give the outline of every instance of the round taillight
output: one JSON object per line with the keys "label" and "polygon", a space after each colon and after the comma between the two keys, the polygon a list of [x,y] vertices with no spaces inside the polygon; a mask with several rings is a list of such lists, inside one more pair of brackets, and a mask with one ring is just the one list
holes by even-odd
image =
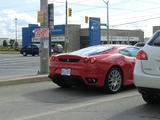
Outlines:
{"label": "round taillight", "polygon": [[90,60],[86,57],[82,60],[86,63],[90,62],[88,61]]}
{"label": "round taillight", "polygon": [[95,58],[91,58],[90,57],[89,62],[93,64],[94,63],[96,62],[96,58],[94,57]]}
{"label": "round taillight", "polygon": [[139,50],[136,56],[136,59],[139,60],[148,60],[148,58],[147,53],[142,50]]}
{"label": "round taillight", "polygon": [[50,59],[50,61],[55,61],[56,57],[55,56],[51,56]]}

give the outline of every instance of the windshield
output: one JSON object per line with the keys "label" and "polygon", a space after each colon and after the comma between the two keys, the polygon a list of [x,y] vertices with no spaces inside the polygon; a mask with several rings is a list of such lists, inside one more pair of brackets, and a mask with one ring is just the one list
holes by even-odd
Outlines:
{"label": "windshield", "polygon": [[84,48],[74,52],[73,52],[69,54],[75,55],[88,56],[93,55],[104,52],[110,50],[114,48],[113,46],[102,46],[98,45],[100,46],[95,46]]}

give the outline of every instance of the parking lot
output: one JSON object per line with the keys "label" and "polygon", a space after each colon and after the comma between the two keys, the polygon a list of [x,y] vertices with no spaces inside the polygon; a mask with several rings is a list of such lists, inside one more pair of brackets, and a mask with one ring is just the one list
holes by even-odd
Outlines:
{"label": "parking lot", "polygon": [[32,75],[36,75],[39,69],[39,67],[40,61],[38,56],[33,57],[31,56],[27,56],[25,57],[19,54],[0,54],[0,75],[1,77],[10,76],[15,76]]}

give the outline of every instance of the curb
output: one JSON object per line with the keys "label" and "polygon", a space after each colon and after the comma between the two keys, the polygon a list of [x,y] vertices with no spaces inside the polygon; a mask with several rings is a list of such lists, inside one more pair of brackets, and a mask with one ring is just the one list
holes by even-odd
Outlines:
{"label": "curb", "polygon": [[8,77],[0,78],[0,87],[5,86],[14,85],[25,84],[32,83],[43,82],[50,81],[50,78],[49,80],[48,75],[37,75],[35,76],[26,76],[12,77]]}

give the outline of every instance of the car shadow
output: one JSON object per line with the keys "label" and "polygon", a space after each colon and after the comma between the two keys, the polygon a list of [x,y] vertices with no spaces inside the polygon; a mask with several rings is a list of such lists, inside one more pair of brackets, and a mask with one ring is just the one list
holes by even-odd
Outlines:
{"label": "car shadow", "polygon": [[[84,87],[80,87],[66,88],[56,87],[50,88],[51,87],[44,89],[43,90],[30,93],[23,95],[29,99],[36,101],[43,102],[43,103],[47,103],[64,104],[75,103],[79,102],[92,100],[98,98],[107,96],[112,95],[105,92],[100,88]],[[134,89],[134,88],[130,86],[122,90],[121,92],[115,94],[121,94],[123,92]]]}
{"label": "car shadow", "polygon": [[129,109],[120,113],[121,114],[118,114],[106,120],[160,120],[160,105],[153,105],[143,104],[138,106],[137,106],[131,109]]}

